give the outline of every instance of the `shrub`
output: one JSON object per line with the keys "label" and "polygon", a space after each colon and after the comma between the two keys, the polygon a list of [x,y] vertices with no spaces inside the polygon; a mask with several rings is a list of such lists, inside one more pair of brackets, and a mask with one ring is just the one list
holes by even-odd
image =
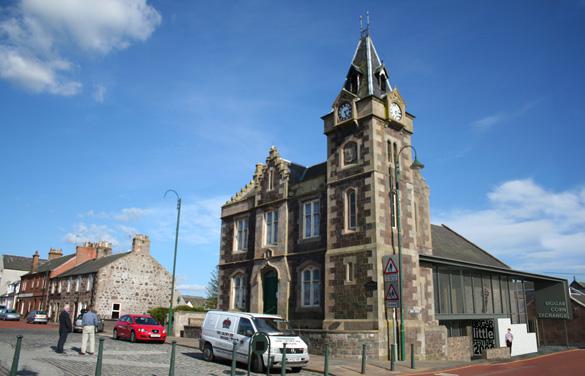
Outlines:
{"label": "shrub", "polygon": [[161,323],[163,326],[166,321],[168,317],[168,315],[169,309],[164,307],[156,307],[149,310],[148,309],[148,314],[149,314],[153,317],[160,323]]}

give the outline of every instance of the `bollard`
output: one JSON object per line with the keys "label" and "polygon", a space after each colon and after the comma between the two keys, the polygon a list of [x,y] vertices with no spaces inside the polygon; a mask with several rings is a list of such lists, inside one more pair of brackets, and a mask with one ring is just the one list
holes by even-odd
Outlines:
{"label": "bollard", "polygon": [[330,347],[329,343],[326,347],[325,351],[324,366],[324,376],[328,376],[329,374],[329,359],[330,351]]}
{"label": "bollard", "polygon": [[281,370],[281,376],[285,376],[286,374],[286,343],[284,343],[283,346],[282,351]]}
{"label": "bollard", "polygon": [[232,357],[232,361],[231,366],[230,376],[235,376],[236,364],[236,351],[237,341],[233,341]]}
{"label": "bollard", "polygon": [[95,372],[95,376],[101,376],[102,368],[103,347],[104,342],[104,338],[100,336],[99,341],[98,354]]}
{"label": "bollard", "polygon": [[10,374],[10,376],[15,376],[17,375],[19,359],[21,346],[21,342],[23,337],[22,335],[18,335],[12,364]]}
{"label": "bollard", "polygon": [[170,361],[169,376],[174,376],[175,368],[175,358],[176,344],[176,340],[173,340],[172,343],[171,357]]}
{"label": "bollard", "polygon": [[411,369],[415,369],[415,359],[414,344],[411,344]]}
{"label": "bollard", "polygon": [[363,344],[362,345],[362,355],[361,370],[361,374],[365,374],[366,372],[366,349],[367,345],[365,343]]}
{"label": "bollard", "polygon": [[393,371],[395,370],[396,356],[396,352],[395,345],[393,344],[391,344],[391,359],[390,370]]}
{"label": "bollard", "polygon": [[268,362],[266,369],[266,375],[269,376],[270,374],[270,368],[271,370],[273,363],[274,365],[274,355],[271,356],[269,352],[267,359],[267,364]]}

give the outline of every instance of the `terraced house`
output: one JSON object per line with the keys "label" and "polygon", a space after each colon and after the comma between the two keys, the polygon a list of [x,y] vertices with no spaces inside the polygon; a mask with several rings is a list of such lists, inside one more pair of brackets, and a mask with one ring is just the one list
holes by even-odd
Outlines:
{"label": "terraced house", "polygon": [[[387,357],[391,343],[397,343],[402,351],[414,343],[417,358],[436,359],[466,359],[502,345],[498,337],[500,318],[519,325],[518,330],[530,338],[535,319],[570,319],[570,311],[554,317],[545,313],[549,299],[561,305],[568,301],[567,282],[560,279],[516,271],[446,226],[432,226],[430,222],[429,188],[420,171],[422,165],[411,155],[415,116],[407,110],[406,101],[391,82],[388,68],[382,63],[367,27],[361,35],[343,84],[330,109],[322,118],[326,141],[325,162],[306,167],[283,158],[275,147],[271,148],[265,162],[257,164],[251,181],[222,207],[219,271],[219,309],[274,313],[287,317],[310,343],[310,351],[320,353],[328,342],[336,356],[357,356],[364,341],[371,357]],[[402,253],[402,288],[395,289],[401,305],[387,309],[382,257]],[[536,295],[534,316],[529,316],[527,306],[532,292]]]}

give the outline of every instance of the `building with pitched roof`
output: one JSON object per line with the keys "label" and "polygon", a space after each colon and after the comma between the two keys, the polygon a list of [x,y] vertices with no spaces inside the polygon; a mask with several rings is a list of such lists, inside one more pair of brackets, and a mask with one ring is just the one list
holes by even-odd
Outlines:
{"label": "building with pitched roof", "polygon": [[[86,261],[74,267],[59,273],[51,278],[48,288],[48,308],[49,314],[55,321],[57,314],[65,304],[70,304],[73,314],[77,315],[89,305],[93,305],[98,315],[106,319],[116,319],[124,313],[135,313],[144,314],[151,308],[160,306],[168,307],[172,282],[171,274],[150,254],[150,241],[147,235],[135,235],[132,244],[132,250],[127,252],[112,254],[110,248],[106,251],[98,253],[97,257]],[[175,293],[177,300],[179,295]]]}
{"label": "building with pitched roof", "polygon": [[[20,283],[20,277],[31,270],[33,262],[33,257],[28,257],[13,255],[7,255],[5,254],[0,256],[0,305],[4,305],[8,308],[14,308],[16,303],[16,295],[18,294]],[[43,259],[38,259],[38,263],[41,264],[48,260]]]}
{"label": "building with pitched roof", "polygon": [[[421,164],[411,155],[415,116],[407,110],[406,102],[396,87],[391,85],[389,71],[382,61],[367,28],[362,31],[342,88],[332,103],[331,111],[322,117],[326,141],[326,162],[308,167],[283,159],[275,147],[271,148],[265,162],[257,164],[251,181],[222,206],[218,305],[220,309],[279,314],[287,318],[309,343],[311,352],[322,353],[326,344],[332,344],[333,356],[359,356],[362,343],[368,343],[368,355],[375,358],[389,357],[391,343],[397,344],[402,355],[413,343],[416,357],[424,359],[468,359],[473,355],[483,355],[489,348],[501,346],[497,332],[499,323],[508,322],[533,341],[536,320],[569,320],[567,282],[562,279],[517,271],[446,226],[430,225],[429,188],[420,170]],[[402,281],[385,284],[386,274],[392,274],[381,261],[388,256],[396,257]],[[530,315],[527,296],[534,296],[534,315]]]}

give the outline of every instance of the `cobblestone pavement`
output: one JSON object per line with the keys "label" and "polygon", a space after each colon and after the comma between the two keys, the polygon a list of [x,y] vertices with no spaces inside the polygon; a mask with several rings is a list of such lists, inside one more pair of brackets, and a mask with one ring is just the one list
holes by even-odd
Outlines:
{"label": "cobblestone pavement", "polygon": [[[65,347],[66,355],[58,354],[54,352],[58,336],[57,332],[44,329],[16,329],[0,328],[0,375],[7,375],[12,363],[17,334],[23,335],[18,375],[62,376],[60,375],[75,376],[94,375],[97,355],[87,355],[83,356],[78,354],[81,341],[81,334],[71,333],[68,337]],[[105,335],[102,369],[102,376],[151,376],[168,375],[171,349],[169,344],[134,343],[113,340],[109,336]],[[197,375],[222,376],[230,374],[230,362],[206,362],[202,360],[201,353],[195,349],[176,346],[175,376]],[[238,363],[237,375],[246,375],[245,365]],[[318,375],[315,373],[303,371],[298,375]],[[272,374],[280,374],[280,369],[275,369]],[[99,343],[96,337],[96,354]]]}

